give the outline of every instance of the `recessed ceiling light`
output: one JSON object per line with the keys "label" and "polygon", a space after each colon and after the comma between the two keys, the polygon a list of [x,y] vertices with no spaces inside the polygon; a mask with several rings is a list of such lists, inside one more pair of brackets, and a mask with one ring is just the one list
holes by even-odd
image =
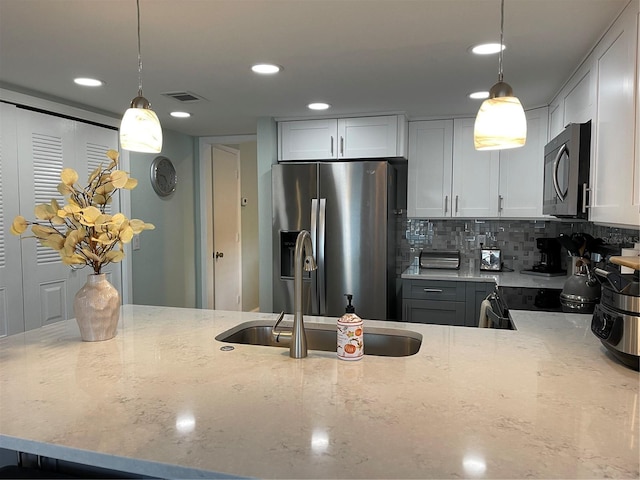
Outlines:
{"label": "recessed ceiling light", "polygon": [[312,110],[325,110],[331,107],[328,103],[318,102],[314,102],[316,103],[311,103],[307,105],[308,108]]}
{"label": "recessed ceiling light", "polygon": [[172,111],[174,112],[170,112],[170,114],[172,117],[181,118],[187,118],[191,116],[191,114],[187,112],[179,111]]}
{"label": "recessed ceiling light", "polygon": [[74,78],[74,82],[79,85],[84,86],[92,87],[96,87],[104,85],[104,84],[105,83],[100,80],[91,78],[89,78],[84,77]]}
{"label": "recessed ceiling light", "polygon": [[252,71],[259,74],[274,74],[280,72],[283,68],[279,66],[274,64],[268,64],[256,64],[251,67]]}
{"label": "recessed ceiling light", "polygon": [[472,99],[487,99],[489,96],[489,92],[487,91],[477,91],[479,92],[474,92],[469,94],[468,97]]}
{"label": "recessed ceiling light", "polygon": [[[501,48],[501,43],[487,43],[485,44],[480,44],[475,46],[471,48],[472,53],[480,55],[494,54],[500,52]],[[502,51],[507,47],[504,45],[502,45]]]}

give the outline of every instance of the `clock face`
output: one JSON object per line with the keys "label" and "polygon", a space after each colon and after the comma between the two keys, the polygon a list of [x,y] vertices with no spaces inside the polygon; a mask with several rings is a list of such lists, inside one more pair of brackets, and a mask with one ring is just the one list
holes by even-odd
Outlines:
{"label": "clock face", "polygon": [[177,178],[176,171],[171,161],[165,157],[159,156],[154,159],[151,165],[151,183],[154,190],[159,196],[167,196],[176,190]]}

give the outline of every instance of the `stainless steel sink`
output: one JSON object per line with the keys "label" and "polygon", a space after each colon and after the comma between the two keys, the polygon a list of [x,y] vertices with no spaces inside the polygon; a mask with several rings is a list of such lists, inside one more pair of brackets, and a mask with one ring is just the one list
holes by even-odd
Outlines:
{"label": "stainless steel sink", "polygon": [[[410,356],[415,354],[419,351],[422,340],[422,335],[416,332],[398,329],[370,327],[364,327],[364,345],[365,355],[397,357]],[[266,321],[250,321],[238,325],[216,336],[216,340],[227,343],[255,345],[289,348],[289,342],[278,342],[273,339],[271,333],[274,322]],[[324,324],[305,323],[308,349],[331,352],[335,352],[337,344],[337,335],[335,326]],[[282,329],[288,326],[283,324]]]}

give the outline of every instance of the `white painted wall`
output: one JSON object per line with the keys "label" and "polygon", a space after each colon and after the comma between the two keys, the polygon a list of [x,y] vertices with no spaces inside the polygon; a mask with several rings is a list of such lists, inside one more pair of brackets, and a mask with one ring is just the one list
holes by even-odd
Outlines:
{"label": "white painted wall", "polygon": [[241,171],[241,196],[247,199],[247,204],[241,207],[242,255],[242,311],[259,310],[259,281],[258,277],[259,267],[259,243],[258,220],[258,190],[257,167],[257,141],[252,141],[236,145],[240,151]]}
{"label": "white painted wall", "polygon": [[132,251],[133,303],[137,304],[184,307],[196,307],[195,267],[194,174],[194,137],[167,130],[163,130],[163,150],[160,154],[172,160],[177,171],[178,183],[174,193],[166,197],[160,197],[153,191],[150,181],[150,164],[157,154],[130,153],[130,163],[131,175],[139,181],[138,185],[131,193],[131,214],[133,218],[139,218],[156,226],[155,230],[143,232],[140,236],[141,250]]}
{"label": "white painted wall", "polygon": [[260,117],[257,123],[257,169],[259,213],[259,233],[260,245],[259,252],[260,258],[259,262],[260,268],[259,272],[260,286],[259,296],[260,300],[260,312],[273,312],[272,263],[272,198],[271,175],[271,166],[277,162],[277,126],[275,120],[270,117]]}

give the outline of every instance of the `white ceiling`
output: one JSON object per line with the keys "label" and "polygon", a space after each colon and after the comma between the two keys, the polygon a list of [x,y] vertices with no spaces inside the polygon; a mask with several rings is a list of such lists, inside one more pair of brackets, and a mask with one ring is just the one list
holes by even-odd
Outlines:
{"label": "white ceiling", "polygon": [[[262,116],[295,117],[312,115],[305,105],[313,100],[332,103],[331,115],[403,111],[413,118],[475,114],[480,103],[465,97],[474,90],[487,90],[497,79],[497,56],[474,57],[467,49],[478,42],[499,41],[500,0],[140,0],[144,93],[159,116],[163,127],[196,136],[256,133],[256,119]],[[136,0],[0,0],[0,87],[40,93],[120,116],[137,92]],[[526,109],[547,104],[630,0],[506,0],[504,74]],[[280,64],[285,68],[278,76],[257,76],[248,69],[253,63],[265,61]],[[207,99],[198,103],[184,104],[160,94],[186,90]],[[107,84],[98,90],[78,87],[72,81],[75,76],[98,77]],[[171,110],[188,110],[194,116],[182,121],[168,116]]]}

